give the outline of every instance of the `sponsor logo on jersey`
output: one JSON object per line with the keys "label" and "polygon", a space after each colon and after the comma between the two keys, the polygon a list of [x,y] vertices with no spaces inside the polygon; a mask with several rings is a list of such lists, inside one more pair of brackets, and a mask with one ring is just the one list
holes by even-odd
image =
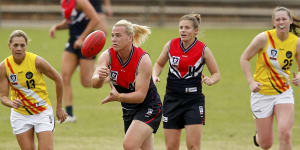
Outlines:
{"label": "sponsor logo on jersey", "polygon": [[292,56],[292,52],[291,51],[287,51],[286,53],[286,57],[290,59]]}
{"label": "sponsor logo on jersey", "polygon": [[33,77],[33,73],[31,72],[27,72],[25,76],[26,76],[27,79],[31,79]]}

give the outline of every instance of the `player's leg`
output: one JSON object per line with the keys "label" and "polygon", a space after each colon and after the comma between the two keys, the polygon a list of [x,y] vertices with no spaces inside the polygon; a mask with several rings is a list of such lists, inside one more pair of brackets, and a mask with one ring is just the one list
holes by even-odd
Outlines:
{"label": "player's leg", "polygon": [[139,150],[144,142],[152,136],[153,129],[148,125],[141,121],[137,120],[133,120],[126,133],[125,136],[123,143],[123,146],[124,150]]}
{"label": "player's leg", "polygon": [[81,84],[85,87],[91,87],[92,83],[91,84],[91,80],[93,73],[95,60],[93,59],[80,59],[79,63],[80,65],[80,74]]}
{"label": "player's leg", "polygon": [[180,142],[181,133],[181,129],[164,129],[164,133],[165,139],[166,149],[169,150],[179,150]]}
{"label": "player's leg", "polygon": [[273,143],[273,114],[276,97],[276,95],[263,95],[257,92],[255,93],[251,92],[251,107],[253,115],[255,118],[256,128],[256,132],[257,132],[254,140],[255,140],[258,145],[263,149],[267,150],[267,149],[271,148],[271,147]]}
{"label": "player's leg", "polygon": [[186,141],[188,150],[200,150],[201,148],[201,141],[203,125],[199,124],[194,124],[196,125],[187,125],[185,126],[186,130]]}
{"label": "player's leg", "polygon": [[62,62],[62,75],[64,88],[63,92],[64,98],[64,104],[66,108],[66,110],[69,116],[73,116],[73,107],[72,109],[73,102],[73,98],[71,80],[72,76],[78,64],[78,60],[77,56],[73,53],[68,51],[64,51],[63,53]]}
{"label": "player's leg", "polygon": [[25,132],[18,134],[16,134],[16,137],[19,145],[22,150],[35,150],[34,139],[34,131],[32,127],[31,129],[30,129]]}
{"label": "player's leg", "polygon": [[274,112],[277,122],[278,133],[279,139],[279,150],[291,150],[292,148],[292,129],[294,121],[294,105],[292,104],[276,104],[274,108]]}
{"label": "player's leg", "polygon": [[147,138],[144,142],[141,147],[141,150],[153,150],[154,148],[154,138],[153,134]]}
{"label": "player's leg", "polygon": [[262,149],[266,150],[271,148],[271,147],[273,143],[273,115],[270,116],[265,118],[259,118],[255,119],[257,133],[256,140]]}
{"label": "player's leg", "polygon": [[37,132],[38,144],[38,149],[41,150],[53,150],[53,132],[51,131],[46,131],[38,133]]}

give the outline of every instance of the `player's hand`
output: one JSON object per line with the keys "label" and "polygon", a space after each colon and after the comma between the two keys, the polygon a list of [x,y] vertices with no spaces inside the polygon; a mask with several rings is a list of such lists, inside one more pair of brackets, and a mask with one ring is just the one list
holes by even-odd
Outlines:
{"label": "player's hand", "polygon": [[23,106],[23,104],[21,100],[20,99],[16,99],[12,101],[12,106],[11,107],[16,109]]}
{"label": "player's hand", "polygon": [[75,48],[73,49],[80,49],[83,43],[83,39],[82,38],[78,38],[74,43],[73,47]]}
{"label": "player's hand", "polygon": [[59,122],[59,123],[63,123],[66,119],[67,118],[67,114],[62,107],[58,107],[60,108],[56,108],[56,115]]}
{"label": "player's hand", "polygon": [[261,88],[259,88],[263,85],[261,83],[254,81],[252,82],[251,82],[249,86],[251,91],[255,93],[259,91]]}
{"label": "player's hand", "polygon": [[101,104],[104,104],[110,102],[116,101],[120,101],[120,95],[110,81],[111,92],[110,90],[110,92],[109,96],[108,96],[102,100]]}
{"label": "player's hand", "polygon": [[295,86],[299,86],[300,84],[300,74],[298,73],[297,75],[294,71],[293,73],[293,77],[292,82]]}
{"label": "player's hand", "polygon": [[208,77],[209,76],[205,76],[203,73],[202,76],[202,83],[203,83],[209,86],[213,85],[214,83],[213,79]]}
{"label": "player's hand", "polygon": [[159,82],[160,82],[160,78],[157,76],[152,76],[153,80],[155,84]]}
{"label": "player's hand", "polygon": [[50,28],[49,32],[49,36],[52,38],[55,38],[56,36],[55,32],[56,34],[56,25],[54,25]]}
{"label": "player's hand", "polygon": [[108,76],[110,72],[110,70],[105,66],[101,66],[96,68],[97,71],[96,71],[99,77],[99,79],[103,79],[103,80],[108,77]]}

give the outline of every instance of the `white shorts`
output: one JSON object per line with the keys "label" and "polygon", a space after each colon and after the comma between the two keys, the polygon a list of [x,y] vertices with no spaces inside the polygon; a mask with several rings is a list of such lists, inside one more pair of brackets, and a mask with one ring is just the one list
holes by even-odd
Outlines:
{"label": "white shorts", "polygon": [[294,100],[293,91],[291,87],[290,89],[280,94],[276,95],[263,95],[257,92],[255,93],[251,92],[251,107],[254,117],[259,118],[265,118],[271,116],[273,113],[273,109],[276,104],[282,104],[287,103],[294,104]]}
{"label": "white shorts", "polygon": [[39,114],[31,115],[24,115],[17,112],[13,109],[11,109],[11,115],[10,120],[14,135],[15,134],[20,134],[25,132],[32,128],[34,128],[34,130],[37,134],[38,133],[45,131],[53,131],[54,129],[54,118],[53,111],[52,107],[50,107],[46,110],[45,110]]}

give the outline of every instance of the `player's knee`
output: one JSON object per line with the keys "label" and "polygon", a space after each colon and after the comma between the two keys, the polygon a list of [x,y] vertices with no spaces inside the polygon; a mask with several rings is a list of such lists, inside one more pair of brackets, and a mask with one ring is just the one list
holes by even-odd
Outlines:
{"label": "player's knee", "polygon": [[51,144],[46,146],[44,145],[41,147],[39,147],[39,150],[41,149],[42,150],[53,150],[53,146]]}
{"label": "player's knee", "polygon": [[260,141],[260,143],[259,143],[261,148],[264,149],[270,149],[272,146],[273,142],[271,141]]}
{"label": "player's knee", "polygon": [[281,143],[289,143],[291,140],[292,135],[291,131],[286,129],[287,130],[279,130],[279,139]]}
{"label": "player's knee", "polygon": [[67,73],[62,73],[62,77],[64,85],[65,84],[70,84],[71,80],[71,75]]}
{"label": "player's knee", "polygon": [[35,148],[34,144],[28,144],[20,146],[22,150],[35,150]]}
{"label": "player's knee", "polygon": [[166,147],[167,150],[178,150],[179,148],[180,147],[176,144],[167,144]]}
{"label": "player's knee", "polygon": [[138,147],[136,147],[135,143],[131,142],[123,142],[123,149],[126,150],[138,150]]}
{"label": "player's knee", "polygon": [[188,150],[200,150],[200,145],[196,144],[188,144],[187,146]]}
{"label": "player's knee", "polygon": [[86,88],[88,88],[92,86],[92,83],[90,79],[82,79],[81,82],[82,86]]}

